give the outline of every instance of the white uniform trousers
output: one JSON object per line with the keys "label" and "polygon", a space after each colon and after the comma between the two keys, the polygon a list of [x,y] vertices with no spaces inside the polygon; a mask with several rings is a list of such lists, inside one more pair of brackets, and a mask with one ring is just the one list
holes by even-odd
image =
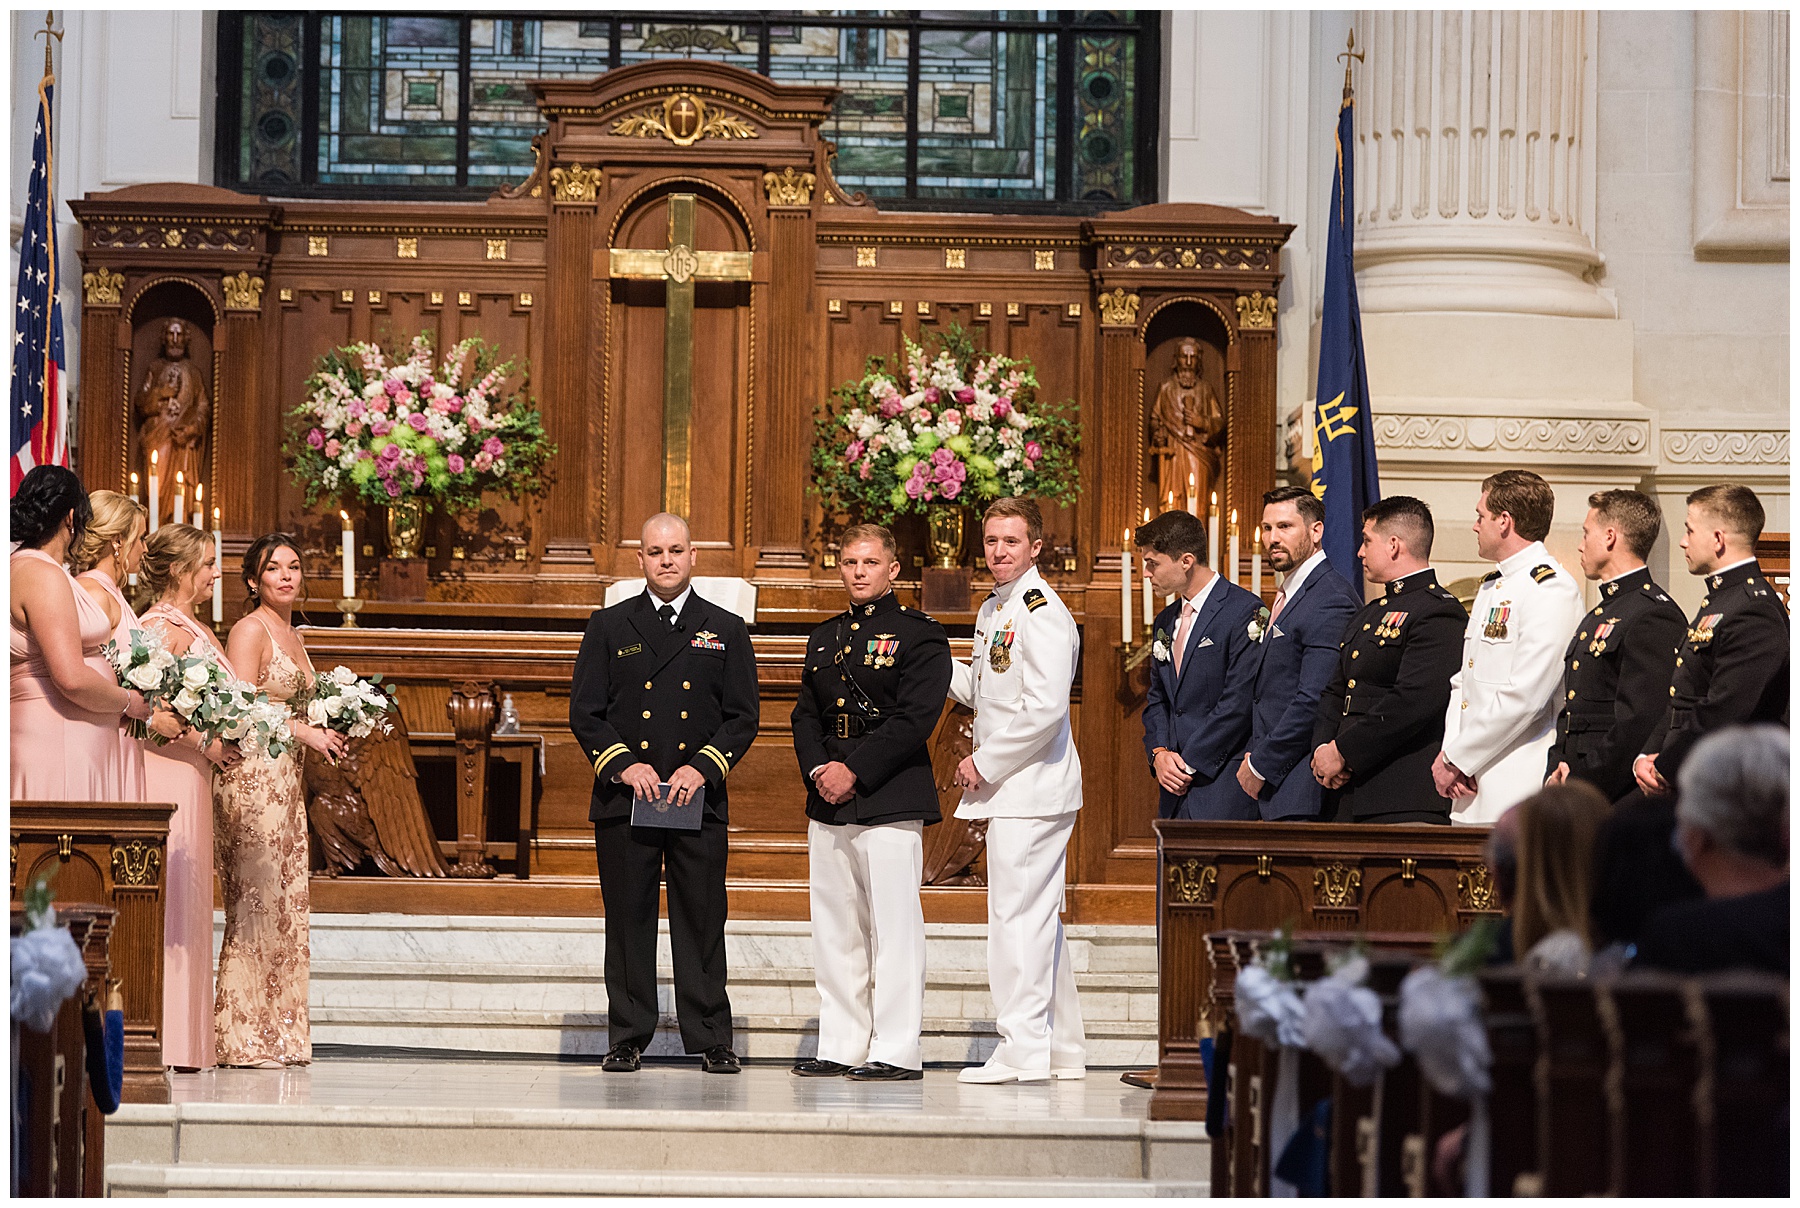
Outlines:
{"label": "white uniform trousers", "polygon": [[1078,997],[1060,918],[1064,893],[1066,847],[1078,813],[1072,811],[1046,818],[995,817],[989,820],[986,842],[987,853],[990,984],[1000,1042],[990,1061],[1023,1070],[1085,1067],[1085,1038]]}
{"label": "white uniform trousers", "polygon": [[820,997],[818,1058],[847,1065],[881,1062],[909,1069],[922,1069],[920,1041],[926,969],[925,931],[920,894],[923,860],[923,822],[917,820],[870,826],[809,824],[810,907],[816,982]]}

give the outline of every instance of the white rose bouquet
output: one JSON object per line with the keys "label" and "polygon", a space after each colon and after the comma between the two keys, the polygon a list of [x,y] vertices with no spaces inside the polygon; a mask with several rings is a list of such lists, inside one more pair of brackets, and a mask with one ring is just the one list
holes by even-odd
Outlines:
{"label": "white rose bouquet", "polygon": [[294,743],[286,710],[250,685],[240,680],[227,680],[214,691],[211,715],[217,727],[216,737],[237,743],[244,756],[260,756],[271,759],[277,758],[289,751]]}
{"label": "white rose bouquet", "polygon": [[386,716],[394,704],[388,690],[380,685],[380,675],[364,680],[342,665],[319,675],[314,684],[306,718],[309,724],[336,731],[352,738],[362,738],[377,730],[384,734],[392,733],[392,725]]}
{"label": "white rose bouquet", "polygon": [[[115,671],[120,685],[140,692],[153,707],[166,703],[181,690],[180,661],[168,649],[161,633],[154,630],[133,629],[130,634],[129,647],[121,648],[116,640],[109,640],[101,651]],[[159,744],[168,741],[152,734],[143,722],[128,719],[126,724],[132,737],[142,740],[153,736]]]}
{"label": "white rose bouquet", "polygon": [[204,746],[216,740],[229,737],[226,732],[243,706],[230,689],[237,683],[218,662],[196,653],[191,653],[177,660],[177,691],[165,702],[183,722],[202,736]]}

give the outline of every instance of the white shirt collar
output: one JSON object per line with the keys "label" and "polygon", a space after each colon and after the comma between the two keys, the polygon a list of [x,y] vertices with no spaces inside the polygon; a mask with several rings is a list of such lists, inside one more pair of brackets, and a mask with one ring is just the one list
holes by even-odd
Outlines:
{"label": "white shirt collar", "polygon": [[1638,566],[1614,576],[1605,579],[1601,581],[1600,586],[1603,587],[1620,579],[1647,569],[1647,564]]}
{"label": "white shirt collar", "polygon": [[1510,576],[1525,568],[1528,563],[1545,562],[1549,560],[1548,552],[1542,541],[1534,541],[1514,554],[1499,562],[1497,566],[1503,576]]}
{"label": "white shirt collar", "polygon": [[1725,573],[1742,566],[1756,562],[1757,558],[1753,554],[1751,557],[1745,558],[1726,566],[1720,567],[1709,573],[1708,577]]}
{"label": "white shirt collar", "polygon": [[1321,548],[1283,579],[1280,590],[1290,601],[1297,592],[1306,579],[1318,565],[1326,560],[1326,553]]}
{"label": "white shirt collar", "polygon": [[[676,619],[679,620],[692,593],[691,584],[671,601],[667,602],[674,607]],[[646,594],[650,596],[650,601],[654,610],[660,610],[665,603],[652,593],[646,585]]]}
{"label": "white shirt collar", "polygon": [[1215,572],[1198,592],[1188,600],[1192,612],[1196,617],[1214,588],[1221,580],[1221,576]]}

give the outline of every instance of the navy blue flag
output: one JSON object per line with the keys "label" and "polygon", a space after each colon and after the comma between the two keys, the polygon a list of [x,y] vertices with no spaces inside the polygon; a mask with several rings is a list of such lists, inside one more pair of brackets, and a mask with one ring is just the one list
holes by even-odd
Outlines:
{"label": "navy blue flag", "polygon": [[24,474],[39,464],[68,465],[63,373],[65,361],[62,317],[57,292],[57,267],[52,184],[51,121],[54,78],[47,70],[39,87],[31,173],[28,182],[14,311],[11,389],[11,490],[15,493]]}
{"label": "navy blue flag", "polygon": [[1380,499],[1380,493],[1353,260],[1354,213],[1353,208],[1354,104],[1346,89],[1336,132],[1337,162],[1330,207],[1315,416],[1312,491],[1323,501],[1326,513],[1323,543],[1330,565],[1360,590],[1362,583],[1359,550],[1363,510]]}

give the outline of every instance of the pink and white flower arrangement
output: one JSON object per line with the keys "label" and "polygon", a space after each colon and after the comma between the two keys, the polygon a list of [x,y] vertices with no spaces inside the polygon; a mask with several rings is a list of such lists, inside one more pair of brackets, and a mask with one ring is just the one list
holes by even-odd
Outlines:
{"label": "pink and white flower arrangement", "polygon": [[862,520],[884,523],[899,515],[923,512],[934,503],[979,506],[1005,495],[1030,495],[1047,502],[1069,502],[1079,489],[1075,452],[1079,438],[1071,403],[1046,408],[1036,403],[1038,384],[1031,363],[981,351],[963,329],[954,326],[936,337],[937,353],[904,337],[900,367],[891,370],[882,357],[870,357],[863,378],[840,386],[815,414],[814,488],[828,511],[850,513]]}
{"label": "pink and white flower arrangement", "polygon": [[306,491],[308,505],[328,497],[358,496],[370,503],[387,505],[417,499],[458,512],[478,506],[483,492],[494,491],[512,498],[542,490],[544,467],[556,449],[545,437],[540,413],[521,391],[508,392],[508,380],[522,367],[477,336],[462,340],[435,366],[429,333],[413,337],[403,357],[366,342],[327,352],[307,382],[308,396],[291,414],[296,426],[287,448],[291,472]]}

